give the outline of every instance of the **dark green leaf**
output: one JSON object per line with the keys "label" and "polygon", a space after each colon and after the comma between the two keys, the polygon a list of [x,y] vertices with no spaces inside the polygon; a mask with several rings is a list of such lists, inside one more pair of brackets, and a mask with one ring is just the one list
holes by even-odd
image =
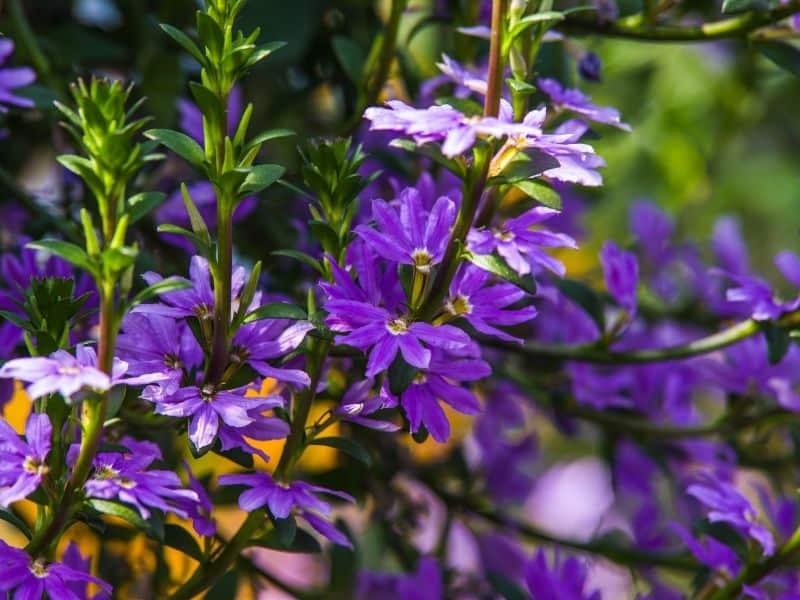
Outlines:
{"label": "dark green leaf", "polygon": [[605,332],[605,319],[603,302],[600,296],[593,290],[584,284],[575,280],[567,279],[556,279],[555,284],[559,291],[582,308],[594,321],[601,332]]}
{"label": "dark green leaf", "polygon": [[174,548],[195,559],[202,562],[204,559],[203,553],[197,541],[194,536],[179,525],[168,523],[164,529],[164,545]]}
{"label": "dark green leaf", "polygon": [[135,527],[143,531],[149,536],[160,541],[164,539],[164,527],[163,520],[160,520],[153,514],[151,519],[146,520],[142,518],[138,511],[126,505],[106,500],[93,498],[86,501],[89,506],[98,512],[120,518],[126,521]]}
{"label": "dark green leaf", "polygon": [[417,368],[410,365],[398,354],[388,369],[389,384],[390,390],[394,395],[398,396],[406,390],[413,381],[418,372]]}
{"label": "dark green leaf", "polygon": [[298,530],[295,518],[290,514],[287,518],[273,518],[274,529],[277,535],[280,544],[285,547],[290,547],[293,543]]}
{"label": "dark green leaf", "polygon": [[324,272],[322,266],[318,260],[304,252],[287,249],[274,251],[271,253],[274,255],[283,256],[295,259],[309,266],[323,274]]}
{"label": "dark green leaf", "polygon": [[548,207],[561,210],[562,206],[561,198],[558,192],[553,189],[552,187],[541,181],[536,179],[529,179],[516,182],[513,185],[527,195],[535,200]]}
{"label": "dark green leaf", "polygon": [[340,437],[326,437],[322,438],[314,438],[308,445],[316,445],[325,446],[337,449],[349,455],[353,458],[361,462],[367,466],[371,466],[372,462],[372,458],[368,451],[359,443],[353,439]]}
{"label": "dark green leaf", "polygon": [[755,10],[757,11],[769,9],[770,3],[766,0],[723,0],[721,10],[723,14],[728,14]]}
{"label": "dark green leaf", "polygon": [[128,199],[128,208],[130,219],[130,224],[135,223],[144,217],[164,201],[166,197],[165,193],[157,192],[144,192],[135,195]]}
{"label": "dark green leaf", "polygon": [[270,130],[267,130],[256,136],[248,142],[246,148],[248,149],[268,141],[285,137],[288,137],[296,135],[294,131],[287,129],[274,129]]}
{"label": "dark green leaf", "polygon": [[787,330],[768,321],[761,324],[761,328],[767,344],[768,356],[769,363],[773,365],[778,364],[784,357],[789,349],[791,341]]}
{"label": "dark green leaf", "polygon": [[[245,468],[251,469],[254,463],[252,454],[246,452],[239,448],[232,448],[228,450],[224,450],[218,449],[218,443],[215,443],[213,449],[213,453],[223,457]],[[248,380],[252,382],[252,377]]]}
{"label": "dark green leaf", "polygon": [[292,304],[280,302],[264,304],[248,314],[242,323],[248,323],[265,319],[281,319],[304,320],[309,317],[302,308]]}
{"label": "dark green leaf", "polygon": [[0,316],[20,328],[27,331],[31,331],[33,326],[31,323],[18,315],[8,311],[0,310]]}
{"label": "dark green leaf", "polygon": [[530,597],[519,585],[502,574],[495,571],[488,571],[487,577],[493,589],[505,600],[526,600]]}
{"label": "dark green leaf", "polygon": [[204,240],[194,233],[178,226],[171,224],[160,224],[157,229],[158,232],[176,235],[183,237],[193,243],[198,254],[199,254],[207,258],[211,255],[211,248]]}
{"label": "dark green leaf", "polygon": [[227,572],[215,583],[205,595],[203,600],[230,600],[237,597],[239,575],[238,571],[234,569]]}
{"label": "dark green leaf", "polygon": [[238,191],[238,193],[242,195],[258,193],[274,183],[282,176],[285,170],[282,166],[274,164],[263,164],[252,167],[249,171]]}
{"label": "dark green leaf", "polygon": [[466,258],[475,265],[515,285],[525,291],[531,294],[536,294],[536,283],[532,276],[521,276],[509,266],[503,258],[495,254],[482,255],[466,252]]}
{"label": "dark green leaf", "polygon": [[152,129],[145,132],[145,136],[162,144],[169,149],[183,158],[192,165],[199,166],[203,164],[205,156],[203,150],[197,142],[187,135],[177,131],[166,129]]}
{"label": "dark green leaf", "polygon": [[297,529],[295,535],[293,542],[288,546],[284,545],[275,529],[272,529],[266,534],[251,541],[252,545],[278,550],[285,552],[310,554],[321,552],[321,546],[314,537],[302,529]]}
{"label": "dark green leaf", "polygon": [[167,34],[190,54],[194,58],[202,65],[206,65],[206,58],[194,42],[180,30],[168,24],[161,24],[160,26]]}
{"label": "dark green leaf", "polygon": [[761,53],[771,61],[780,67],[796,76],[800,76],[800,48],[785,42],[773,41],[756,42],[755,46]]}
{"label": "dark green leaf", "polygon": [[333,37],[332,44],[334,52],[340,64],[350,80],[357,86],[361,85],[366,57],[364,52],[357,42],[350,38],[342,35],[337,35]]}
{"label": "dark green leaf", "polygon": [[32,533],[26,523],[8,508],[0,507],[0,520],[3,520],[13,525],[29,539],[32,537]]}

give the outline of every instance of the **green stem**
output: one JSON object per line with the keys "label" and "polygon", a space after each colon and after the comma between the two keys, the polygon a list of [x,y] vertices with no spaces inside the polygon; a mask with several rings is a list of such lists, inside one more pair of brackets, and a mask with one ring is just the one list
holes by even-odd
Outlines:
{"label": "green stem", "polygon": [[16,34],[17,40],[25,53],[29,58],[34,69],[45,82],[55,91],[64,91],[60,81],[55,78],[49,61],[42,50],[30,25],[25,15],[21,0],[9,0],[8,11],[12,26]]}
{"label": "green stem", "polygon": [[756,583],[797,555],[800,550],[800,527],[798,527],[787,541],[770,557],[763,561],[749,565],[743,569],[736,578],[709,596],[710,600],[725,600],[738,598],[743,586]]}
{"label": "green stem", "polygon": [[248,514],[248,515],[236,534],[226,544],[224,549],[217,558],[197,569],[191,578],[180,587],[169,597],[173,600],[189,600],[214,584],[240,556],[242,552],[247,546],[251,538],[256,531],[265,522],[265,514],[263,510],[257,510]]}
{"label": "green stem", "polygon": [[389,16],[382,35],[378,41],[380,45],[377,52],[374,71],[364,73],[364,88],[359,97],[358,105],[352,117],[346,124],[344,128],[345,135],[352,135],[359,125],[362,119],[365,110],[376,103],[382,89],[388,77],[395,54],[401,18],[406,8],[408,0],[392,0]]}
{"label": "green stem", "polygon": [[[609,364],[632,364],[658,362],[683,359],[705,354],[727,347],[761,332],[761,323],[752,319],[748,319],[719,332],[686,344],[662,348],[633,351],[615,351],[600,347],[596,344],[564,345],[529,343],[523,346],[493,341],[487,341],[491,344],[527,358],[540,359],[572,360],[576,361]],[[775,323],[785,328],[793,328],[800,325],[800,311],[795,311],[785,315]]]}
{"label": "green stem", "polygon": [[788,4],[768,11],[750,11],[737,16],[694,26],[684,26],[666,25],[649,27],[639,15],[610,22],[602,23],[579,16],[569,16],[555,27],[562,32],[577,35],[598,35],[650,42],[703,42],[727,38],[742,37],[759,28],[774,24],[800,11],[800,3],[796,0]]}
{"label": "green stem", "polygon": [[218,190],[218,254],[216,267],[213,271],[215,275],[214,288],[215,301],[214,314],[214,327],[211,358],[206,376],[206,381],[214,384],[219,383],[229,362],[229,334],[232,300],[233,240],[231,203],[224,200]]}

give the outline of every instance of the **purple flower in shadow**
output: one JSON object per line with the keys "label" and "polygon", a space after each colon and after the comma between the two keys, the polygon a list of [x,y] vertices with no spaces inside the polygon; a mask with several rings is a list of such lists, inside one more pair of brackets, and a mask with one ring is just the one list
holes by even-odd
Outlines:
{"label": "purple flower in shadow", "polygon": [[26,441],[21,440],[5,419],[0,419],[0,506],[7,507],[12,503],[25,498],[37,489],[44,475],[50,472],[46,460],[51,448],[52,427],[49,417],[45,414],[32,413],[28,418],[26,425]]}

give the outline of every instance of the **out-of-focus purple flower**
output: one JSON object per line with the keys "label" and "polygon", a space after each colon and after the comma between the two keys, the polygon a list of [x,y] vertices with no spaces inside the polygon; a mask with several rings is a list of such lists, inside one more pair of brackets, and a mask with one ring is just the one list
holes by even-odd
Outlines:
{"label": "out-of-focus purple flower", "polygon": [[614,407],[631,408],[635,406],[631,394],[634,381],[632,371],[624,368],[606,367],[576,362],[570,362],[566,367],[572,383],[573,395],[578,403],[598,409],[604,409]]}
{"label": "out-of-focus purple flower", "polygon": [[558,108],[565,109],[595,122],[610,125],[626,131],[632,130],[629,125],[621,121],[620,112],[611,107],[601,107],[592,103],[590,98],[578,90],[563,87],[557,80],[549,78],[541,78],[537,80],[537,87],[549,97],[550,101]]}
{"label": "out-of-focus purple flower", "polygon": [[303,341],[306,334],[315,327],[308,321],[300,321],[289,324],[286,320],[273,319],[258,321],[244,325],[239,329],[234,337],[231,348],[231,361],[241,364],[246,363],[262,376],[271,378],[301,386],[308,386],[311,380],[305,371],[271,366],[267,361],[281,357],[296,349]]}
{"label": "out-of-focus purple flower", "polygon": [[248,426],[258,421],[252,412],[256,408],[258,412],[284,405],[284,400],[279,396],[255,397],[245,397],[246,387],[226,390],[217,389],[212,385],[206,384],[201,387],[190,386],[179,389],[176,393],[157,403],[155,409],[157,413],[169,416],[191,418],[188,431],[190,440],[199,451],[212,443],[221,429],[228,428],[236,429]]}
{"label": "out-of-focus purple flower", "polygon": [[586,591],[587,570],[586,565],[576,557],[569,557],[562,562],[557,552],[552,567],[548,563],[546,552],[540,548],[527,565],[525,575],[526,584],[530,593],[538,600],[601,600],[601,594],[599,590]]}
{"label": "out-of-focus purple flower", "polygon": [[409,419],[411,432],[417,432],[421,425],[425,426],[435,440],[444,443],[450,436],[450,426],[446,415],[438,401],[443,401],[459,412],[469,415],[480,413],[480,403],[471,391],[458,385],[458,381],[475,381],[491,375],[491,369],[485,361],[473,358],[450,357],[441,352],[433,355],[429,365],[424,371],[420,371],[405,391],[401,394],[400,402]]}
{"label": "out-of-focus purple flower", "polygon": [[12,503],[25,498],[37,489],[44,475],[50,471],[46,462],[51,446],[52,428],[49,417],[45,414],[31,413],[26,424],[26,441],[21,440],[5,419],[0,419],[0,506],[7,507]]}
{"label": "out-of-focus purple flower", "polygon": [[715,222],[712,235],[711,245],[718,265],[725,271],[738,276],[750,275],[749,256],[741,231],[741,224],[737,218],[729,216],[723,216]]}
{"label": "out-of-focus purple flower", "polygon": [[637,259],[633,253],[621,250],[615,243],[608,241],[603,245],[600,256],[607,289],[619,306],[626,310],[631,319],[635,314],[637,307],[637,288],[639,271]]}
{"label": "out-of-focus purple flower", "polygon": [[757,514],[751,503],[734,486],[715,477],[709,473],[704,473],[696,481],[687,488],[686,492],[695,498],[709,509],[708,518],[710,522],[723,522],[730,525],[744,536],[754,539],[762,546],[765,556],[770,556],[774,553],[775,545],[772,533],[763,525],[756,521]]}
{"label": "out-of-focus purple flower", "polygon": [[459,98],[465,98],[474,93],[485,95],[487,90],[486,75],[486,68],[472,70],[460,64],[445,54],[442,54],[442,63],[437,63],[441,74],[425,81],[420,88],[419,99],[430,104],[434,101],[434,93],[436,89],[443,85],[450,83],[454,84],[453,96]]}
{"label": "out-of-focus purple flower", "polygon": [[224,475],[218,478],[221,485],[244,485],[250,488],[242,493],[239,498],[239,507],[248,512],[266,506],[274,517],[278,519],[287,518],[294,510],[321,534],[337,544],[352,547],[350,540],[328,521],[333,508],[326,502],[317,497],[317,494],[326,494],[335,496],[354,503],[355,499],[347,493],[313,485],[299,480],[286,484],[279,483],[266,473]]}
{"label": "out-of-focus purple flower", "polygon": [[397,400],[389,391],[386,382],[377,393],[372,393],[373,378],[366,378],[355,383],[345,392],[340,403],[335,412],[343,419],[375,430],[391,432],[399,430],[399,426],[393,422],[368,417],[378,411],[395,407],[399,404]]}
{"label": "out-of-focus purple flower", "polygon": [[41,559],[32,559],[24,550],[11,547],[0,539],[0,567],[4,575],[0,579],[0,592],[4,592],[16,600],[32,600],[46,597],[62,600],[85,600],[85,596],[74,591],[76,584],[84,584],[93,583],[100,588],[105,597],[109,597],[112,589],[109,584],[87,573],[63,563],[49,563]]}
{"label": "out-of-focus purple flower", "polygon": [[[14,68],[6,67],[0,69],[0,112],[8,112],[8,105],[24,108],[31,108],[35,106],[34,102],[30,99],[15,94],[15,89],[29,85],[35,81],[36,77],[34,70],[29,67],[22,67]],[[14,51],[14,42],[5,36],[0,39],[0,65],[3,65]]]}
{"label": "out-of-focus purple flower", "polygon": [[127,363],[115,359],[111,377],[97,368],[97,357],[93,348],[78,344],[75,356],[64,350],[58,350],[47,357],[20,358],[9,361],[0,369],[0,378],[11,378],[32,383],[26,389],[29,396],[34,399],[53,393],[59,393],[68,401],[80,390],[89,389],[97,391],[105,391],[118,384],[144,385],[165,380],[167,376],[161,373],[148,374],[137,377],[124,377],[128,367]]}
{"label": "out-of-focus purple flower", "polygon": [[455,219],[456,208],[454,202],[448,198],[442,197],[437,200],[427,217],[423,208],[419,192],[413,188],[405,188],[398,197],[399,210],[396,210],[383,200],[374,200],[372,204],[373,218],[378,226],[378,230],[362,224],[356,228],[355,232],[381,256],[396,263],[413,265],[415,269],[425,274],[430,273],[432,267],[441,261],[450,237],[450,230]]}
{"label": "out-of-focus purple flower", "polygon": [[141,313],[130,313],[124,319],[121,333],[118,337],[116,346],[118,357],[128,363],[128,372],[132,375],[143,375],[155,373],[162,373],[167,376],[166,380],[148,387],[142,396],[154,402],[176,392],[186,374],[199,366],[203,359],[202,350],[188,326],[170,317],[155,314]]}
{"label": "out-of-focus purple flower", "polygon": [[[87,575],[91,575],[91,557],[88,556],[84,558],[81,554],[77,542],[71,541],[64,552],[61,561],[63,565],[73,570]],[[88,600],[90,597],[88,593],[88,589],[89,581],[82,579],[73,579],[66,582],[67,586],[76,596],[82,600]],[[91,597],[91,600],[103,600],[108,597],[105,590],[101,588],[101,591]]]}
{"label": "out-of-focus purple flower", "polygon": [[192,519],[193,528],[199,535],[208,537],[213,536],[216,532],[216,525],[212,516],[214,505],[205,488],[200,481],[197,480],[187,464],[184,460],[183,465],[187,475],[189,488],[196,494],[197,500],[182,497],[173,499],[173,504],[186,513],[188,518]]}
{"label": "out-of-focus purple flower", "polygon": [[415,572],[407,575],[362,571],[358,576],[356,596],[357,600],[371,600],[378,597],[384,600],[442,600],[445,596],[444,584],[441,571],[436,560],[430,557],[422,557],[419,561]]}
{"label": "out-of-focus purple flower", "polygon": [[[186,518],[188,514],[181,507],[181,502],[196,502],[200,499],[195,491],[185,489],[176,473],[166,470],[146,470],[154,460],[161,458],[161,453],[155,444],[123,438],[122,442],[131,452],[99,452],[92,461],[93,471],[84,486],[85,494],[89,497],[108,500],[115,499],[134,506],[145,520],[150,517],[150,508],[154,508]],[[74,450],[70,454],[74,456]]]}
{"label": "out-of-focus purple flower", "polygon": [[581,57],[578,64],[578,71],[581,77],[590,82],[600,82],[601,78],[602,62],[598,54],[592,51],[586,51]]}
{"label": "out-of-focus purple flower", "polygon": [[506,260],[509,266],[522,276],[543,267],[562,277],[566,271],[562,263],[542,250],[543,247],[577,247],[575,241],[565,234],[552,232],[541,228],[533,228],[559,212],[546,207],[536,207],[517,217],[506,221],[502,226],[491,229],[484,228],[471,230],[468,236],[468,244],[471,250],[478,254],[489,254],[495,251]]}
{"label": "out-of-focus purple flower", "polygon": [[486,286],[491,277],[489,273],[466,263],[458,271],[451,284],[449,297],[445,304],[446,311],[454,317],[462,317],[481,333],[493,336],[505,341],[523,343],[522,339],[513,336],[497,328],[496,325],[505,326],[516,325],[533,319],[537,313],[535,307],[529,306],[516,309],[507,308],[526,297],[526,293],[513,284],[503,283]]}
{"label": "out-of-focus purple flower", "polygon": [[674,523],[670,526],[698,561],[716,570],[722,570],[732,575],[738,571],[740,562],[734,551],[723,543],[710,536],[706,536],[701,540],[697,538],[681,524]]}
{"label": "out-of-focus purple flower", "polygon": [[374,284],[364,282],[375,277],[371,267],[365,265],[359,272],[359,287],[344,269],[332,263],[334,284],[323,286],[329,298],[323,307],[329,312],[326,322],[334,332],[346,334],[337,337],[337,343],[349,345],[369,353],[366,376],[371,377],[387,369],[400,351],[407,363],[418,368],[427,368],[431,360],[431,351],[423,346],[422,342],[434,347],[456,350],[466,347],[470,342],[469,336],[458,328],[448,325],[435,326],[424,322],[409,322],[405,316],[369,302],[367,292]]}
{"label": "out-of-focus purple flower", "polygon": [[[187,282],[191,287],[184,289],[165,293],[161,295],[162,303],[146,304],[140,304],[135,308],[135,312],[152,313],[178,318],[193,316],[202,322],[213,320],[214,308],[214,295],[209,265],[207,260],[200,256],[193,256],[190,262],[189,272],[190,280],[178,277],[173,278]],[[238,306],[238,297],[244,287],[247,275],[244,267],[236,267],[232,275],[232,281],[231,292],[234,300],[232,310],[236,310]],[[147,272],[142,276],[149,286],[164,280],[161,275],[153,272]]]}

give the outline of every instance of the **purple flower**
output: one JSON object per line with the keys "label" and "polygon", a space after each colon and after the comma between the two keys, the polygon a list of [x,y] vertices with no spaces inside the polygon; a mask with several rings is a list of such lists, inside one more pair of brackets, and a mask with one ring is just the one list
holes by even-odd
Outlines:
{"label": "purple flower", "polygon": [[367,417],[378,411],[396,407],[398,403],[397,399],[388,391],[388,382],[383,385],[377,393],[372,393],[373,378],[366,378],[353,384],[344,394],[340,404],[335,411],[342,419],[376,430],[391,432],[401,429],[397,424],[391,422]]}
{"label": "purple flower", "polygon": [[248,512],[266,506],[275,519],[286,519],[294,510],[321,534],[337,544],[352,547],[351,542],[327,520],[332,512],[332,507],[326,502],[317,497],[317,494],[326,494],[335,496],[350,502],[355,502],[354,498],[347,493],[313,485],[302,481],[296,481],[286,484],[278,483],[267,473],[253,473],[249,474],[236,474],[219,476],[220,485],[244,485],[250,488],[239,496],[239,507]]}
{"label": "purple flower", "polygon": [[[34,70],[28,67],[11,68],[10,67],[0,68],[0,112],[7,112],[9,105],[26,108],[31,108],[35,106],[34,102],[31,99],[19,96],[14,93],[14,89],[29,85],[35,81],[36,77]],[[3,65],[14,51],[14,42],[5,36],[0,39],[0,65]]]}
{"label": "purple flower", "polygon": [[275,319],[258,321],[242,326],[234,336],[231,349],[231,359],[234,363],[247,364],[264,377],[268,377],[301,386],[307,386],[311,383],[308,374],[302,370],[274,367],[266,361],[284,356],[297,348],[303,341],[307,332],[315,328],[309,321],[300,321],[289,324],[284,320]]}
{"label": "purple flower", "polygon": [[429,346],[457,350],[466,347],[470,342],[469,336],[458,328],[447,325],[436,326],[423,322],[409,321],[408,317],[369,302],[367,291],[375,289],[369,281],[374,280],[372,269],[365,267],[359,271],[361,287],[355,284],[348,273],[333,263],[334,285],[323,286],[330,299],[323,305],[329,314],[325,321],[333,331],[346,334],[337,337],[337,343],[349,345],[369,353],[366,376],[371,377],[387,369],[399,352],[410,365],[420,368],[427,368],[431,359],[431,351],[423,346],[422,341]]}
{"label": "purple flower", "polygon": [[75,356],[64,350],[58,350],[48,357],[38,357],[14,359],[6,363],[0,370],[0,378],[12,378],[32,383],[26,389],[29,396],[34,399],[56,392],[68,400],[79,391],[86,389],[106,391],[116,384],[142,385],[164,380],[168,377],[162,373],[150,374],[128,378],[124,377],[128,367],[127,363],[115,359],[111,377],[96,368],[98,358],[93,348],[78,344]]}
{"label": "purple flower", "polygon": [[471,391],[458,385],[458,381],[475,381],[491,375],[491,369],[487,363],[481,360],[472,358],[454,358],[438,353],[433,356],[428,367],[417,374],[412,382],[401,395],[400,402],[409,419],[411,433],[417,432],[423,424],[434,439],[440,443],[446,441],[450,434],[450,426],[446,415],[438,401],[443,401],[459,412],[470,415],[480,413],[480,403]]}
{"label": "purple flower", "polygon": [[578,71],[581,77],[586,80],[592,82],[600,82],[601,78],[602,62],[599,56],[594,51],[586,51],[581,57],[578,64]]}
{"label": "purple flower", "polygon": [[602,594],[597,590],[590,592],[586,591],[587,570],[585,563],[574,557],[569,557],[562,562],[557,552],[552,567],[549,566],[545,551],[540,548],[527,565],[525,572],[525,579],[529,592],[538,600],[600,600]]}
{"label": "purple flower", "polygon": [[695,557],[699,561],[715,570],[723,570],[730,574],[736,573],[739,568],[740,562],[736,554],[732,549],[710,536],[706,536],[701,540],[693,536],[691,532],[682,525],[677,523],[672,523],[671,528]]}
{"label": "purple flower", "polygon": [[199,535],[207,537],[215,535],[216,531],[216,525],[213,519],[212,514],[214,506],[204,486],[195,478],[188,465],[184,460],[183,465],[187,475],[189,488],[197,495],[197,500],[186,498],[177,498],[173,500],[174,505],[178,506],[180,510],[186,513],[188,518],[192,520],[193,528]]}
{"label": "purple flower", "polygon": [[[141,304],[136,307],[135,312],[152,313],[177,318],[194,316],[202,322],[212,320],[214,312],[214,296],[209,265],[207,260],[200,256],[193,256],[190,262],[190,281],[183,278],[174,278],[185,281],[190,284],[190,288],[165,293],[161,295],[162,303],[154,304]],[[237,267],[232,274],[232,295],[234,299],[233,311],[237,308],[237,299],[244,286],[247,276],[244,267]],[[150,286],[164,279],[160,274],[149,272],[142,276]]]}
{"label": "purple flower", "polygon": [[464,264],[457,273],[450,287],[450,295],[445,304],[446,311],[454,317],[462,317],[479,332],[496,337],[505,341],[523,343],[522,339],[513,336],[497,328],[496,325],[505,326],[516,325],[533,319],[537,313],[536,309],[532,306],[515,309],[507,308],[526,297],[526,293],[513,284],[503,283],[486,286],[491,277],[488,272],[468,264]]}
{"label": "purple flower", "polygon": [[37,489],[44,475],[50,472],[46,460],[50,450],[52,429],[49,417],[45,414],[31,413],[26,424],[26,441],[22,440],[5,420],[0,419],[0,506],[7,507],[12,503],[25,498]]}
{"label": "purple flower", "polygon": [[9,594],[16,600],[34,600],[46,597],[61,600],[82,600],[86,597],[74,591],[76,583],[92,583],[98,585],[105,596],[110,596],[112,588],[107,583],[84,572],[62,563],[49,563],[41,559],[32,559],[24,550],[11,547],[0,539],[0,569],[4,573],[0,580],[0,591]]}
{"label": "purple flower", "polygon": [[720,480],[709,473],[703,473],[696,481],[687,488],[686,493],[695,498],[709,509],[708,518],[711,523],[722,522],[730,525],[744,536],[754,539],[762,546],[765,556],[770,556],[774,553],[775,545],[772,533],[763,525],[756,521],[756,511],[750,502],[732,485]]}
{"label": "purple flower", "polygon": [[601,260],[607,289],[618,305],[628,312],[629,319],[635,315],[637,307],[637,298],[636,294],[639,272],[637,259],[633,253],[621,250],[618,246],[610,241],[606,241],[601,251]]}
{"label": "purple flower", "polygon": [[562,263],[543,251],[541,247],[563,247],[576,248],[576,242],[564,233],[554,233],[544,229],[533,229],[533,227],[555,215],[558,211],[545,207],[536,207],[517,217],[509,220],[500,227],[489,229],[474,229],[469,232],[468,243],[471,250],[478,254],[490,254],[495,251],[506,260],[509,266],[521,275],[526,275],[541,267],[548,269],[562,277],[566,271]]}
{"label": "purple flower", "polygon": [[[84,558],[80,552],[77,543],[71,541],[64,552],[61,563],[75,571],[91,575],[91,557]],[[67,586],[76,596],[82,600],[89,599],[88,589],[89,581],[77,579],[67,582]],[[102,600],[108,597],[106,591],[102,589],[99,593],[92,596],[92,600]]]}
{"label": "purple flower", "polygon": [[239,429],[254,424],[259,418],[251,412],[257,408],[257,414],[269,408],[283,406],[283,400],[280,396],[258,397],[245,397],[246,387],[227,390],[216,389],[213,385],[206,384],[201,387],[191,386],[182,388],[173,395],[156,404],[156,413],[177,417],[191,417],[189,425],[189,438],[198,451],[210,445],[223,428]]}
{"label": "purple flower", "polygon": [[421,557],[414,573],[408,574],[382,573],[366,571],[359,573],[356,594],[357,600],[371,600],[377,598],[384,600],[442,600],[445,596],[444,584],[440,568],[435,558],[428,557]]}
{"label": "purple flower", "polygon": [[592,103],[590,98],[578,90],[563,87],[557,80],[549,78],[541,78],[536,81],[539,89],[549,97],[551,102],[560,109],[565,109],[598,123],[607,124],[629,132],[631,127],[622,121],[618,110],[611,107],[601,107]]}
{"label": "purple flower", "polygon": [[150,518],[150,507],[171,512],[181,517],[187,518],[187,512],[180,507],[187,501],[197,502],[199,498],[195,491],[183,489],[182,484],[176,473],[166,470],[146,470],[153,461],[161,458],[161,453],[155,444],[124,438],[121,444],[129,448],[130,453],[110,452],[99,452],[93,460],[93,473],[83,486],[87,497],[109,500],[115,499],[134,506],[143,518]]}
{"label": "purple flower", "polygon": [[433,265],[441,261],[450,237],[450,231],[455,219],[456,208],[454,202],[446,197],[440,197],[426,217],[419,192],[413,188],[407,188],[399,194],[399,212],[382,200],[374,200],[372,204],[373,218],[378,226],[378,230],[365,225],[358,226],[354,231],[381,256],[396,263],[413,265],[420,273],[429,274]]}

